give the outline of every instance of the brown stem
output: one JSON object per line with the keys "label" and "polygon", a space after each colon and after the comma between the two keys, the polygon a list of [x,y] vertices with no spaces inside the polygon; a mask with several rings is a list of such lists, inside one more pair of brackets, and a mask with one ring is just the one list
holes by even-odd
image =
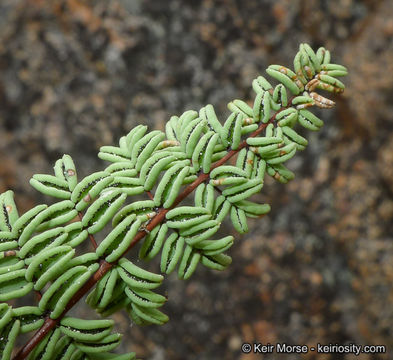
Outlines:
{"label": "brown stem", "polygon": [[154,200],[154,197],[152,193],[150,192],[152,191],[147,191],[147,193],[148,197],[152,200]]}
{"label": "brown stem", "polygon": [[[91,244],[93,245],[94,249],[97,249],[97,245],[98,246],[93,235],[89,233],[89,236],[88,234]],[[83,215],[81,212],[78,212],[78,216],[80,220],[81,221],[82,221]]]}
{"label": "brown stem", "polygon": [[[71,308],[92,288],[116,263],[109,263],[104,260],[102,260],[99,268],[70,300],[62,314],[56,319],[46,318],[44,324],[15,356],[12,360],[21,360],[26,358],[35,347],[60,321]],[[138,232],[129,246],[122,256],[123,256],[141,240],[150,231],[165,220],[165,216],[169,210],[173,209],[209,177],[209,173],[214,169],[222,165],[239,152],[239,151],[248,145],[245,139],[236,150],[231,150],[220,160],[213,164],[209,172],[200,174],[196,180],[185,188],[183,192],[178,195],[173,205],[169,209],[160,208],[157,213],[148,224],[145,229]],[[271,123],[275,120],[277,114],[291,105],[291,99],[287,107],[281,109],[273,115],[269,121],[260,125],[258,129],[248,137],[256,137]]]}
{"label": "brown stem", "polygon": [[42,296],[41,292],[36,290],[35,291],[36,297],[38,302],[41,300]]}

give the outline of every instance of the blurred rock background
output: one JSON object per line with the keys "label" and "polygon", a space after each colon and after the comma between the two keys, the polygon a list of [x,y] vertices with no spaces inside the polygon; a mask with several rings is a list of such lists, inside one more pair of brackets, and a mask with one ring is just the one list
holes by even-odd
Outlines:
{"label": "blurred rock background", "polygon": [[[333,343],[384,344],[389,349],[386,355],[361,354],[358,359],[393,359],[393,244],[392,239],[393,195],[393,2],[386,0],[251,0],[189,1],[95,0],[1,0],[0,5],[0,192],[13,188],[20,210],[25,211],[42,199],[27,183],[33,173],[50,172],[55,161],[65,152],[73,156],[82,176],[105,166],[96,156],[99,146],[114,143],[134,126],[141,123],[160,130],[171,115],[212,103],[224,120],[227,102],[234,98],[251,99],[251,80],[273,62],[290,66],[300,42],[308,42],[315,48],[323,45],[333,53],[333,61],[349,67],[350,75],[344,80],[348,89],[337,100],[337,109],[320,112],[326,124],[321,132],[309,134],[310,146],[294,158],[289,166],[298,175],[287,187],[268,180],[259,199],[272,205],[272,212],[264,218],[251,222],[249,235],[235,235],[237,240],[230,252],[234,259],[232,266],[224,273],[215,273],[200,267],[190,281],[183,282],[170,275],[164,286],[170,299],[163,309],[172,320],[163,327],[132,327],[125,313],[114,316],[125,335],[121,350],[134,350],[142,359],[169,360],[262,359],[261,355],[242,355],[239,348],[243,342],[306,344],[310,346]],[[311,353],[304,356],[272,354],[263,359],[354,359],[353,355],[318,355]],[[235,234],[229,223],[225,232]]]}

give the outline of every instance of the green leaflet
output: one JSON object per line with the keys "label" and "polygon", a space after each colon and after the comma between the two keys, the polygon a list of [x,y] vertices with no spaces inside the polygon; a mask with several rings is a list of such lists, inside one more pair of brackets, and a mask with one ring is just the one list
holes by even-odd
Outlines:
{"label": "green leaflet", "polygon": [[195,244],[195,248],[199,249],[204,255],[209,256],[220,254],[227,250],[228,249],[232,246],[234,241],[234,237],[232,236],[228,236],[223,238],[215,240],[206,240],[199,242],[196,246]]}
{"label": "green leaflet", "polygon": [[212,185],[208,184],[203,184],[203,183],[199,185],[195,191],[194,202],[195,202],[195,206],[204,208],[210,213],[212,213],[214,204],[214,188]]}
{"label": "green leaflet", "polygon": [[79,211],[83,210],[99,195],[102,190],[112,183],[113,179],[113,176],[110,176],[108,172],[102,171],[90,175],[84,178],[81,182],[77,184],[73,191],[71,195],[71,201],[76,204],[75,208]]}
{"label": "green leaflet", "polygon": [[255,158],[255,154],[247,148],[244,148],[239,152],[236,163],[236,167],[244,171],[247,178],[251,175]]}
{"label": "green leaflet", "polygon": [[232,260],[233,259],[229,256],[224,254],[219,254],[215,255],[203,255],[201,258],[201,263],[205,266],[211,268],[211,269],[221,271],[231,264]]}
{"label": "green leaflet", "polygon": [[115,287],[117,284],[118,277],[119,277],[118,273],[117,268],[113,268],[103,276],[97,284],[93,291],[87,297],[86,301],[91,307],[103,309],[107,307],[111,300],[115,291]]}
{"label": "green leaflet", "polygon": [[60,329],[56,329],[51,331],[36,348],[35,348],[30,356],[30,358],[36,360],[36,359],[49,360],[53,359],[53,355],[55,350],[56,344],[61,334]]}
{"label": "green leaflet", "polygon": [[174,202],[176,198],[179,193],[184,180],[189,172],[189,166],[187,166],[188,161],[177,163],[170,168],[166,171],[158,185],[154,198],[154,202],[156,206],[163,205],[164,208],[169,208]]}
{"label": "green leaflet", "polygon": [[266,155],[266,163],[270,165],[279,164],[280,164],[288,160],[294,156],[296,152],[296,143],[290,142],[289,144]]}
{"label": "green leaflet", "polygon": [[269,120],[271,112],[271,106],[272,102],[271,97],[269,91],[261,91],[263,92],[258,92],[255,98],[253,109],[253,117],[256,122],[261,121],[265,123]]}
{"label": "green leaflet", "polygon": [[128,260],[124,258],[119,260],[119,266],[118,270],[119,274],[124,281],[128,286],[133,287],[145,289],[151,289],[155,288],[159,286],[163,280],[163,276],[149,272],[137,266]]}
{"label": "green leaflet", "polygon": [[230,210],[231,204],[226,198],[225,196],[221,195],[215,200],[213,211],[213,215],[216,221],[220,223],[222,222]]}
{"label": "green leaflet", "polygon": [[113,293],[108,304],[104,307],[100,307],[96,309],[102,317],[106,317],[120,310],[126,308],[130,304],[131,300],[126,296],[124,292],[127,285],[120,279],[116,285],[114,289]]}
{"label": "green leaflet", "polygon": [[25,276],[26,280],[35,282],[34,288],[37,290],[41,290],[47,283],[55,278],[63,271],[64,267],[73,256],[75,252],[71,247],[67,246],[57,246],[55,247],[51,247],[42,251],[37,255],[33,259],[26,271]]}
{"label": "green leaflet", "polygon": [[199,118],[196,118],[187,125],[182,132],[180,140],[181,150],[185,153],[188,158],[191,158],[197,144],[201,135],[205,129],[207,121]]}
{"label": "green leaflet", "polygon": [[13,314],[12,309],[8,304],[4,303],[0,303],[0,334],[3,329],[11,320]]}
{"label": "green leaflet", "polygon": [[161,249],[163,245],[168,231],[168,227],[166,224],[162,224],[162,225],[155,227],[146,237],[140,250],[139,254],[139,258],[149,260],[155,257]]}
{"label": "green leaflet", "polygon": [[56,161],[54,168],[55,175],[59,180],[63,180],[67,182],[68,188],[69,191],[72,192],[77,184],[77,177],[76,168],[71,156],[67,155],[62,155],[64,156],[60,159]]}
{"label": "green leaflet", "polygon": [[266,71],[268,74],[280,82],[291,91],[294,95],[298,95],[303,89],[303,85],[302,85],[300,80],[298,80],[296,76],[290,69],[277,65],[270,65]]}
{"label": "green leaflet", "polygon": [[11,358],[11,354],[17,337],[20,330],[20,322],[21,321],[17,320],[13,322],[11,322],[3,328],[0,332],[0,337],[3,341],[0,341],[0,356],[1,360],[8,360]]}
{"label": "green leaflet", "polygon": [[83,226],[87,227],[88,233],[93,234],[103,229],[104,227],[111,219],[119,209],[124,202],[126,198],[126,194],[122,194],[120,190],[112,190],[101,194],[99,198],[90,206],[83,217],[82,222]]}
{"label": "green leaflet", "polygon": [[30,263],[33,258],[39,253],[45,249],[50,247],[62,245],[67,239],[68,235],[62,227],[56,227],[41,233],[37,234],[24,244],[20,249],[18,256],[25,260],[26,264]]}
{"label": "green leaflet", "polygon": [[178,135],[178,126],[179,118],[176,116],[172,116],[168,122],[166,123],[165,130],[166,136],[168,140],[169,141],[175,142],[179,144],[178,139],[180,138]]}
{"label": "green leaflet", "polygon": [[220,145],[218,145],[219,136],[218,134],[214,134],[209,140],[204,153],[202,156],[202,162],[201,162],[203,173],[208,173],[209,172],[211,168],[212,162],[217,161],[222,157],[222,156],[221,152],[216,152],[216,147]]}
{"label": "green leaflet", "polygon": [[235,150],[239,147],[241,139],[242,131],[242,127],[243,119],[244,115],[240,113],[232,113],[228,118],[225,123],[223,128],[223,132],[228,142],[231,146],[231,149]]}
{"label": "green leaflet", "polygon": [[191,246],[187,244],[184,250],[179,267],[178,272],[178,274],[179,278],[183,279],[187,279],[194,273],[202,255],[199,252],[194,250]]}
{"label": "green leaflet", "polygon": [[[241,133],[242,136],[253,132],[257,130],[258,128],[258,124],[255,123],[253,124],[242,126]],[[252,119],[246,118],[247,119],[243,119],[243,123],[245,123],[245,121],[249,120],[253,121]]]}
{"label": "green leaflet", "polygon": [[138,141],[144,136],[147,130],[147,126],[141,125],[137,126],[131,130],[125,138],[125,145],[128,152],[131,155],[132,150],[135,146]]}
{"label": "green leaflet", "polygon": [[308,141],[294,130],[287,126],[283,126],[282,129],[284,136],[284,143],[286,144],[295,143],[296,145],[296,149],[299,150],[304,150],[307,145],[308,145]]}
{"label": "green leaflet", "polygon": [[55,176],[46,174],[35,174],[30,180],[30,184],[37,190],[46,195],[62,199],[67,199],[67,200],[71,198],[71,194],[75,187],[77,183],[77,178],[76,169],[74,163],[72,159],[69,155],[64,155],[61,159],[57,160],[54,168]]}
{"label": "green leaflet", "polygon": [[300,110],[301,109],[313,106],[314,105],[315,105],[314,99],[307,94],[305,97],[305,95],[297,96],[296,97],[292,99],[292,104],[295,105],[296,105],[296,109]]}
{"label": "green leaflet", "polygon": [[10,190],[0,195],[0,231],[12,231],[15,223],[19,217],[17,209],[14,200],[14,193]]}
{"label": "green leaflet", "polygon": [[221,224],[216,220],[212,219],[180,230],[179,233],[185,240],[188,245],[196,246],[200,242],[209,238],[215,234],[218,230]]}
{"label": "green leaflet", "polygon": [[75,247],[81,244],[88,236],[88,232],[84,228],[81,221],[78,222],[74,222],[64,227],[64,230],[67,234],[67,238],[64,242],[64,244],[66,244],[74,248]]}
{"label": "green leaflet", "polygon": [[244,117],[253,117],[253,110],[248,104],[241,100],[235,99],[237,100],[234,100],[228,104],[228,109],[234,113],[244,115]]}
{"label": "green leaflet", "polygon": [[111,353],[105,352],[107,353],[102,353],[94,354],[94,359],[97,360],[135,360],[135,358],[136,354],[133,352],[125,354],[119,355],[120,354]]}
{"label": "green leaflet", "polygon": [[126,161],[124,162],[117,162],[110,165],[104,171],[108,173],[112,176],[117,177],[125,177],[134,178],[136,177],[138,173],[131,164],[130,162]]}
{"label": "green leaflet", "polygon": [[320,47],[317,52],[316,55],[318,59],[321,64],[321,68],[323,69],[323,65],[325,64],[329,64],[331,56],[330,57],[330,52],[323,47]]}
{"label": "green leaflet", "polygon": [[139,216],[144,215],[148,215],[148,217],[153,217],[155,214],[155,205],[154,201],[150,200],[144,200],[142,201],[138,201],[124,207],[119,211],[116,214],[113,218],[112,223],[112,227],[116,227],[122,220],[131,215]]}
{"label": "green leaflet", "polygon": [[119,344],[122,336],[121,334],[116,333],[114,334],[110,334],[96,342],[92,343],[79,341],[75,342],[75,346],[84,353],[90,354],[94,354],[103,352],[107,352],[112,350],[116,348]]}
{"label": "green leaflet", "polygon": [[237,206],[232,206],[231,209],[230,216],[233,226],[240,234],[248,232],[248,228],[246,216],[245,211],[236,207]]}
{"label": "green leaflet", "polygon": [[19,259],[16,255],[12,256],[4,256],[4,252],[2,253],[3,257],[0,261],[0,274],[2,274],[15,271],[16,270],[22,269],[25,265],[24,261]]}
{"label": "green leaflet", "polygon": [[0,275],[0,301],[7,301],[24,296],[30,292],[33,288],[33,283],[25,279],[26,269],[19,269],[12,272],[8,272]]}
{"label": "green leaflet", "polygon": [[76,349],[72,342],[72,339],[66,336],[62,336],[57,342],[54,350],[52,355],[54,360],[70,360]]}
{"label": "green leaflet", "polygon": [[140,171],[142,166],[151,155],[156,147],[164,138],[165,134],[157,130],[151,132],[144,136],[138,141],[135,144],[132,149],[131,158],[131,164],[134,165],[136,170]]}
{"label": "green leaflet", "polygon": [[192,165],[195,171],[199,171],[201,167],[205,173],[209,172],[215,147],[219,138],[218,134],[214,133],[214,131],[209,131],[202,136],[197,144],[194,149],[193,153],[191,157],[192,161]]}
{"label": "green leaflet", "polygon": [[287,126],[292,127],[294,126],[296,122],[298,117],[298,113],[297,109],[296,109],[292,107],[289,108],[284,110],[277,113],[276,117],[279,126]]}
{"label": "green leaflet", "polygon": [[192,110],[187,110],[189,111],[185,111],[179,118],[177,122],[177,131],[180,137],[181,137],[181,135],[185,130],[186,128],[190,123],[191,122],[198,117],[198,113],[196,111]]}
{"label": "green leaflet", "polygon": [[184,206],[182,207],[178,207],[169,211],[166,215],[167,223],[168,227],[173,228],[182,229],[187,228],[191,226],[199,224],[212,218],[207,209],[200,207]]}
{"label": "green leaflet", "polygon": [[298,121],[300,125],[304,127],[309,130],[315,131],[319,130],[319,128],[323,126],[323,121],[321,120],[311,112],[307,110],[304,109],[299,111]]}
{"label": "green leaflet", "polygon": [[40,221],[35,221],[36,216],[40,213],[47,208],[47,205],[39,205],[24,213],[15,223],[13,229],[14,232],[20,235],[18,242],[20,246],[23,246],[27,239],[34,231],[38,225]]}
{"label": "green leaflet", "polygon": [[332,77],[337,77],[346,76],[348,73],[347,69],[344,66],[336,64],[327,64],[323,63],[321,66],[321,73],[323,72]]}
{"label": "green leaflet", "polygon": [[50,206],[37,216],[32,223],[37,223],[35,230],[40,232],[50,228],[65,224],[73,219],[77,216],[77,211],[74,207],[73,202],[69,200],[65,200],[54,204]]}
{"label": "green leaflet", "polygon": [[168,151],[160,151],[152,155],[144,164],[141,169],[140,175],[141,183],[143,185],[144,189],[148,191],[151,190],[157,181],[159,176],[163,170],[167,168],[170,164],[174,162],[177,158]]}
{"label": "green leaflet", "polygon": [[71,195],[67,181],[59,178],[55,176],[43,174],[35,174],[30,181],[30,184],[37,190],[46,195],[58,198],[65,199],[70,199]]}
{"label": "green leaflet", "polygon": [[130,307],[129,313],[132,319],[136,324],[140,325],[151,324],[162,325],[169,320],[168,316],[164,314],[160,311],[154,308],[141,307],[133,303]]}
{"label": "green leaflet", "polygon": [[96,253],[92,252],[89,252],[76,257],[75,257],[68,262],[68,268],[70,268],[81,265],[87,266],[89,269],[92,265],[94,267],[99,264],[98,263],[99,258],[98,257]]}
{"label": "green leaflet", "polygon": [[226,146],[228,145],[228,142],[225,136],[224,130],[215,113],[213,106],[209,104],[203,108],[202,107],[199,114],[202,119],[206,119],[208,128],[219,136],[223,145]]}
{"label": "green leaflet", "polygon": [[51,310],[50,317],[56,319],[62,312],[65,308],[69,300],[83,285],[91,275],[91,273],[86,266],[77,266],[67,270],[55,280],[45,292],[42,297],[39,303],[39,308],[42,310]]}
{"label": "green leaflet", "polygon": [[247,200],[243,200],[233,204],[233,207],[235,207],[244,211],[247,217],[259,217],[264,215],[270,211],[270,205],[266,204],[261,204],[255,203]]}
{"label": "green leaflet", "polygon": [[242,184],[248,181],[247,177],[247,173],[243,170],[237,167],[228,165],[223,165],[214,169],[210,174],[211,181],[209,182],[214,186],[225,185],[229,185]]}
{"label": "green leaflet", "polygon": [[266,167],[266,161],[262,159],[256,159],[254,163],[253,164],[252,172],[250,178],[253,179],[259,179],[262,183],[264,180],[265,173]]}
{"label": "green leaflet", "polygon": [[165,242],[162,252],[161,261],[161,272],[168,274],[172,272],[175,268],[181,256],[183,250],[184,242],[184,238],[182,237],[179,238],[177,233],[172,233]]}
{"label": "green leaflet", "polygon": [[271,176],[276,180],[282,183],[286,183],[294,178],[294,173],[292,172],[288,169],[282,164],[278,164],[276,165],[268,165],[267,168],[267,173]]}
{"label": "green leaflet", "polygon": [[112,162],[121,162],[129,159],[131,157],[130,156],[129,152],[125,149],[120,147],[108,146],[104,146],[100,148],[100,153],[99,151],[98,157],[104,160]]}
{"label": "green leaflet", "polygon": [[222,193],[226,198],[229,202],[234,203],[243,200],[260,191],[263,187],[263,183],[260,178],[256,178],[242,184],[229,187],[225,189]]}
{"label": "green leaflet", "polygon": [[129,246],[134,238],[138,232],[142,222],[140,217],[139,219],[133,214],[124,219],[121,223],[116,226],[114,230],[104,239],[96,250],[97,255],[100,257],[106,255],[105,260],[108,262],[113,262],[119,259]]}
{"label": "green leaflet", "polygon": [[155,293],[150,290],[146,289],[135,288],[129,287],[125,287],[125,293],[131,301],[132,303],[137,305],[140,307],[156,308],[161,306],[165,303],[166,299],[164,296]]}
{"label": "green leaflet", "polygon": [[257,78],[253,80],[252,85],[253,89],[257,94],[262,92],[262,93],[273,88],[271,84],[262,76],[258,76]]}
{"label": "green leaflet", "polygon": [[20,332],[25,333],[37,330],[39,328],[43,325],[44,321],[45,315],[42,310],[37,307],[28,306],[21,307],[12,309],[12,318],[20,320]]}
{"label": "green leaflet", "polygon": [[64,317],[59,324],[61,324],[60,329],[63,334],[70,337],[75,341],[86,342],[95,342],[99,341],[105,337],[110,334],[114,324],[114,320],[86,320],[77,318],[69,317]]}
{"label": "green leaflet", "polygon": [[[3,251],[12,250],[16,250],[18,247],[18,241],[17,243],[18,237],[16,233],[17,232],[4,231],[0,231],[0,251],[5,252]],[[0,257],[2,260],[4,257],[4,252]]]}
{"label": "green leaflet", "polygon": [[120,176],[115,176],[110,184],[103,192],[116,190],[120,190],[121,192],[122,193],[127,195],[128,196],[138,195],[143,193],[144,191],[143,183],[140,178],[135,178],[129,177],[122,173]]}
{"label": "green leaflet", "polygon": [[288,98],[286,89],[284,85],[280,84],[278,84],[274,89],[273,95],[272,96],[272,100],[271,105],[272,103],[273,110],[277,111],[278,110],[282,107],[286,107],[288,103]]}

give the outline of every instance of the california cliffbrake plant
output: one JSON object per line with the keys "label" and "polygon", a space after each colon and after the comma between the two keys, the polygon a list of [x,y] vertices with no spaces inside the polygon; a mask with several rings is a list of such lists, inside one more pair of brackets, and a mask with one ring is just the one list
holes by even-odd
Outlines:
{"label": "california cliffbrake plant", "polygon": [[[163,324],[169,319],[159,309],[167,299],[153,291],[163,282],[164,276],[146,271],[124,256],[140,241],[139,258],[146,261],[161,255],[161,273],[168,274],[177,269],[180,278],[189,279],[199,263],[216,270],[224,270],[232,261],[224,252],[233,245],[233,236],[213,239],[222,221],[229,214],[234,227],[240,233],[248,232],[247,217],[260,217],[270,210],[269,205],[253,203],[248,198],[261,191],[266,173],[283,184],[294,178],[294,174],[284,166],[285,162],[307,146],[307,140],[294,129],[296,124],[313,131],[319,130],[324,123],[309,110],[313,107],[331,108],[335,103],[319,94],[318,89],[340,94],[345,86],[336,78],[348,74],[344,66],[330,63],[330,52],[320,47],[316,53],[308,45],[302,44],[294,59],[294,71],[280,65],[272,65],[265,71],[280,83],[274,87],[261,75],[252,82],[256,96],[252,106],[239,99],[229,103],[230,114],[222,126],[210,104],[198,111],[187,111],[180,116],[174,116],[168,121],[164,132],[158,130],[147,132],[147,126],[138,125],[119,141],[119,146],[103,146],[98,157],[111,163],[105,170],[91,174],[78,182],[76,168],[70,156],[65,155],[55,163],[54,175],[35,174],[29,183],[37,190],[60,200],[52,205],[38,205],[19,217],[11,190],[0,195],[0,356],[2,360],[10,359],[17,335],[37,331],[27,344],[15,355],[14,359],[101,359],[134,359],[135,353],[119,355],[110,352],[120,343],[121,334],[112,333],[113,321],[105,318],[121,309],[125,309],[136,324]],[[98,320],[77,319],[65,315],[88,291],[87,303],[104,318]],[[13,307],[6,302],[30,293],[37,292],[38,303],[33,306]],[[76,256],[76,248],[85,241],[91,241],[93,251]],[[193,206],[180,206],[180,202],[195,190]],[[110,225],[111,229],[97,245],[94,235]],[[237,157],[232,166],[226,163],[233,157]],[[145,195],[145,199],[134,201],[137,196]]]}

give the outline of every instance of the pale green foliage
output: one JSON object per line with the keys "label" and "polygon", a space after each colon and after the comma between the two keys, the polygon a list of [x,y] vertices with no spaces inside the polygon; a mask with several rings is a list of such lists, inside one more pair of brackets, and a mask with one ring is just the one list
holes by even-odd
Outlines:
{"label": "pale green foliage", "polygon": [[[234,242],[234,237],[213,238],[227,214],[238,233],[248,232],[247,218],[261,217],[270,210],[269,205],[253,203],[248,198],[261,191],[266,173],[284,184],[295,177],[284,165],[297,151],[306,149],[308,141],[293,128],[298,124],[310,130],[318,130],[324,123],[307,109],[315,105],[325,109],[335,104],[314,91],[319,89],[340,93],[345,87],[336,77],[345,75],[347,70],[343,66],[330,63],[330,53],[321,47],[315,54],[308,45],[302,44],[294,60],[294,71],[279,65],[270,65],[266,72],[280,83],[274,87],[261,75],[252,83],[256,96],[252,106],[240,100],[229,103],[230,115],[222,125],[211,104],[198,111],[187,111],[180,116],[172,116],[164,131],[148,131],[146,126],[138,125],[119,141],[119,146],[103,146],[98,157],[112,163],[103,171],[94,173],[79,181],[73,160],[67,155],[56,162],[53,175],[35,174],[30,182],[39,192],[62,200],[52,205],[39,205],[19,217],[11,190],[0,195],[0,346],[0,359],[9,359],[17,334],[36,330],[41,327],[47,314],[53,319],[59,318],[72,297],[98,269],[100,260],[104,259],[113,265],[87,297],[87,303],[104,317],[124,308],[136,324],[163,324],[169,319],[159,309],[167,299],[153,291],[162,283],[164,277],[147,271],[123,257],[135,237],[159,213],[167,209],[165,220],[150,231],[143,241],[139,253],[140,259],[149,260],[161,254],[161,273],[168,274],[178,268],[178,277],[188,279],[200,264],[221,271],[232,262],[225,252]],[[111,359],[133,359],[135,354],[115,355],[109,353],[120,341],[120,334],[111,334],[113,323],[108,320],[84,320],[64,317],[59,323],[34,350],[30,359]],[[75,247],[111,223],[112,229],[93,252],[75,257]],[[200,178],[203,174],[209,174],[195,189],[193,206],[174,206],[184,186]],[[45,290],[37,306],[14,308],[5,302],[25,295],[34,290]],[[235,165],[215,164],[229,153],[238,156]],[[132,201],[132,196],[148,194],[145,200]],[[258,129],[266,131],[246,136]]]}

